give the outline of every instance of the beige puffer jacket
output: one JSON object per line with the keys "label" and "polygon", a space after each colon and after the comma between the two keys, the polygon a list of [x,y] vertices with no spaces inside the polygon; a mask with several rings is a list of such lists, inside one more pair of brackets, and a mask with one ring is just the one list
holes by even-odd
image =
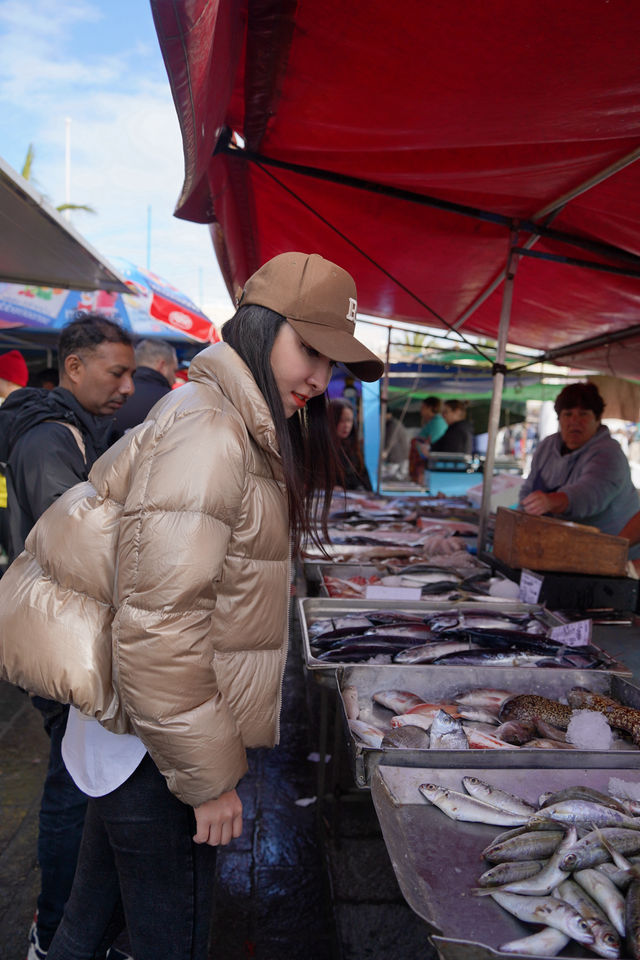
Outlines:
{"label": "beige puffer jacket", "polygon": [[217,344],[202,351],[191,364],[190,383],[164,396],[141,424],[110,448],[94,465],[88,482],[71,488],[45,512],[28,537],[25,550],[0,581],[0,661],[5,677],[35,693],[73,704],[114,732],[133,732],[141,738],[175,795],[194,806],[234,788],[246,770],[245,747],[271,746],[278,740],[282,677],[286,653],[289,582],[289,541],[287,504],[273,422],[267,406],[246,365],[227,344]]}

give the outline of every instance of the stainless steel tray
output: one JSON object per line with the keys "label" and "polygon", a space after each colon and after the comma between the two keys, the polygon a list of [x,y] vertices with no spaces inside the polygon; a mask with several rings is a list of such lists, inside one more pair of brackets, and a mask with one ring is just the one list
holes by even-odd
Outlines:
{"label": "stainless steel tray", "polygon": [[[359,576],[366,578],[376,575],[382,577],[390,575],[385,569],[385,561],[381,560],[378,564],[372,562],[368,563],[357,563],[349,562],[341,563],[329,562],[325,563],[313,562],[305,562],[304,567],[305,577],[311,593],[315,596],[326,598],[330,596],[323,579],[325,575],[343,579]],[[469,564],[464,568],[451,567],[451,574],[472,576],[477,573],[490,572],[490,567],[486,564],[473,558],[469,553]],[[487,598],[489,603],[496,603],[496,598],[478,596],[479,602]],[[422,602],[435,602],[426,597]]]}
{"label": "stainless steel tray", "polygon": [[[470,893],[484,867],[480,851],[504,828],[453,821],[421,797],[417,786],[423,782],[435,782],[463,792],[460,779],[465,775],[476,776],[531,801],[545,790],[559,790],[578,783],[606,792],[610,777],[620,777],[620,768],[553,770],[542,768],[490,770],[466,767],[461,769],[388,767],[380,766],[372,779],[372,796],[385,841],[403,896],[414,911],[429,924],[433,931],[432,941],[443,960],[488,960],[495,957],[513,960],[513,956],[499,952],[498,947],[509,940],[525,936],[537,929],[512,917],[489,897],[475,897]],[[573,943],[562,952],[562,956],[582,957],[588,951]],[[640,783],[639,772],[621,778]]]}
{"label": "stainless steel tray", "polygon": [[[360,788],[366,788],[371,782],[375,769],[380,766],[423,767],[434,764],[434,753],[426,749],[374,748],[365,745],[350,734],[342,692],[346,686],[356,686],[362,719],[382,728],[389,728],[392,712],[372,701],[372,693],[387,688],[409,690],[429,702],[447,702],[466,690],[488,687],[539,695],[554,699],[566,699],[566,695],[573,686],[583,686],[595,692],[611,696],[625,705],[640,709],[640,688],[613,673],[603,671],[560,669],[487,667],[479,669],[428,665],[407,667],[367,666],[358,664],[339,669],[337,676],[343,726],[355,782]],[[486,749],[472,751],[473,758],[481,756],[484,769],[499,770],[503,768],[598,768],[611,766],[611,750],[576,750],[515,747],[511,749]],[[437,764],[444,768],[459,768],[470,764],[470,750],[443,750],[437,752]],[[640,770],[640,750],[620,750],[615,750],[615,761],[619,768]]]}

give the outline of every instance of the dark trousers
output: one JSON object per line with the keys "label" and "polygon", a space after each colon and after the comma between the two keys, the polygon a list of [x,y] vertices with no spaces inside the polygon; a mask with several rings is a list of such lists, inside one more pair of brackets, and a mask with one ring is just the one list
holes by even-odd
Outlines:
{"label": "dark trousers", "polygon": [[79,790],[67,772],[61,754],[61,745],[66,727],[69,708],[40,698],[34,698],[34,704],[43,715],[46,730],[50,737],[49,765],[44,785],[39,816],[38,857],[41,871],[41,888],[37,903],[38,911],[38,936],[43,949],[47,949],[61,920],[65,904],[71,892],[82,834],[87,803],[87,796]]}
{"label": "dark trousers", "polygon": [[172,795],[152,760],[147,754],[137,769],[123,785],[103,797],[90,799],[74,885],[62,920],[48,954],[48,960],[90,960],[108,940],[120,897],[123,902],[132,955],[137,960],[207,960],[216,854],[215,848],[194,843],[195,819],[192,808],[182,803]]}

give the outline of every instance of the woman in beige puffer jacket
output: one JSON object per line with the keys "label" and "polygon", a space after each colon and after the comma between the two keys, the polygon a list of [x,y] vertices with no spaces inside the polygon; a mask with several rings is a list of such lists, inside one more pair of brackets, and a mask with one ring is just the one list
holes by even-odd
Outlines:
{"label": "woman in beige puffer jacket", "polygon": [[[246,769],[245,748],[276,743],[287,637],[290,531],[295,544],[324,525],[335,472],[324,397],[333,359],[343,359],[355,373],[374,380],[382,373],[382,363],[353,338],[356,288],[348,274],[316,255],[285,254],[269,262],[248,281],[238,313],[222,330],[226,342],[206,349],[192,362],[189,384],[159,400],[144,423],[126,435],[95,464],[88,482],[66,492],[43,516],[28,538],[26,549],[0,582],[2,663],[5,676],[32,691],[73,705],[62,751],[71,776],[91,797],[74,889],[48,955],[49,960],[76,960],[98,950],[116,906],[107,892],[121,889],[135,960],[205,958],[215,846],[241,834],[242,807],[235,788]],[[25,653],[24,636],[34,639]]]}

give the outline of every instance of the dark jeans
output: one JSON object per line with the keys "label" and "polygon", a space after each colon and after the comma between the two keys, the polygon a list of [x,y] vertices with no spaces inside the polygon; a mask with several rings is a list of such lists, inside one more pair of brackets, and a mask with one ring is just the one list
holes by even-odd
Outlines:
{"label": "dark jeans", "polygon": [[129,934],[131,953],[136,960],[207,960],[216,854],[215,847],[194,844],[195,820],[192,808],[182,803],[172,795],[152,760],[147,754],[137,769],[123,785],[103,797],[90,799],[74,886],[65,913],[48,955],[48,960],[89,960],[109,938],[108,932],[121,894]]}
{"label": "dark jeans", "polygon": [[43,715],[45,729],[50,737],[50,752],[48,769],[44,785],[39,816],[38,856],[41,872],[41,890],[37,901],[38,913],[38,936],[43,949],[47,949],[61,920],[65,904],[71,892],[81,840],[88,798],[77,787],[67,772],[61,754],[61,743],[65,732],[69,708],[37,697],[32,701]]}

